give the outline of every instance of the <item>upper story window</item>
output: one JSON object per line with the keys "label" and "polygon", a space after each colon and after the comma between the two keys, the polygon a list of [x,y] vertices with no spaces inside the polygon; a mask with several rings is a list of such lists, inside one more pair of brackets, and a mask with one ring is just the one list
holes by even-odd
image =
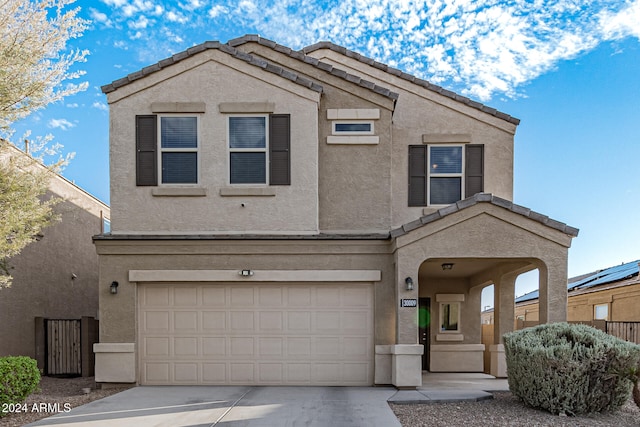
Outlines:
{"label": "upper story window", "polygon": [[463,198],[462,180],[464,167],[462,146],[437,146],[428,146],[428,158],[429,170],[428,185],[429,205],[444,205],[454,203]]}
{"label": "upper story window", "polygon": [[[211,170],[200,170],[201,143],[200,138],[200,121],[205,119],[204,115],[184,114],[166,114],[162,115],[136,115],[136,186],[156,186],[160,183],[170,185],[199,184],[201,174],[221,173]],[[272,114],[270,115],[256,115],[230,116],[227,130],[230,168],[229,181],[233,184],[256,184],[291,185],[290,146],[290,114]]]}
{"label": "upper story window", "polygon": [[199,145],[199,117],[195,115],[138,115],[136,119],[136,186],[157,186],[159,180],[161,184],[197,184],[199,174],[198,169]]}
{"label": "upper story window", "polygon": [[228,118],[228,127],[230,184],[266,184],[268,179],[267,152],[269,144],[267,130],[267,115],[263,116],[232,116]]}
{"label": "upper story window", "polygon": [[193,116],[160,116],[160,151],[161,177],[161,183],[166,184],[196,184],[198,181],[198,124],[197,117]]}
{"label": "upper story window", "polygon": [[290,185],[290,116],[283,114],[272,114],[270,115],[236,115],[228,117],[229,180],[229,184],[257,184]]}
{"label": "upper story window", "polygon": [[408,202],[409,206],[440,206],[454,203],[462,199],[484,191],[484,146],[476,144],[432,144],[428,145],[409,145],[409,175]]}

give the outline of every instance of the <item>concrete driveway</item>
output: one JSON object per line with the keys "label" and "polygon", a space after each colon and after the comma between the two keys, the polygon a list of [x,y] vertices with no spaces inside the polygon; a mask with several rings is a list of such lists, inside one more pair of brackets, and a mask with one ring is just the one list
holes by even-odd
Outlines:
{"label": "concrete driveway", "polygon": [[230,427],[251,426],[336,426],[391,427],[400,425],[387,402],[398,390],[388,387],[234,387],[182,386],[160,387],[145,386],[131,389],[34,423],[28,426],[133,426],[137,427],[156,426],[176,427],[181,426],[198,427],[211,426]]}

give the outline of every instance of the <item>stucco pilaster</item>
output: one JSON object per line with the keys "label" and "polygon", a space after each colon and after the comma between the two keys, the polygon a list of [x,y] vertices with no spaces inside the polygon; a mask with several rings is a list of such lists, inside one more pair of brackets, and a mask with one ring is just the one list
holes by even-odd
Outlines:
{"label": "stucco pilaster", "polygon": [[[396,287],[397,331],[397,344],[418,344],[418,307],[401,307],[401,301],[404,299],[414,299],[417,301],[419,293],[418,273],[420,264],[422,260],[418,261],[412,256],[408,256],[404,252],[401,257],[398,251],[396,254],[396,274],[395,283]],[[409,276],[413,281],[413,290],[406,290],[406,280]]]}
{"label": "stucco pilaster", "polygon": [[499,277],[494,283],[494,344],[502,344],[502,336],[506,333],[513,331],[514,326],[515,294],[515,281],[518,274],[506,274]]}
{"label": "stucco pilaster", "polygon": [[568,251],[565,249],[561,255],[545,261],[545,265],[539,267],[539,319],[540,323],[566,322],[567,316],[567,261]]}

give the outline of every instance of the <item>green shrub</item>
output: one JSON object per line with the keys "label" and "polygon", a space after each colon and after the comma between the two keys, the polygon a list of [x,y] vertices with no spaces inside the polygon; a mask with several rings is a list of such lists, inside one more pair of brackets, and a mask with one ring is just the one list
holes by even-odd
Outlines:
{"label": "green shrub", "polygon": [[512,393],[521,399],[529,406],[546,410],[552,413],[572,415],[616,410],[627,402],[632,390],[634,369],[640,361],[640,346],[624,341],[591,327],[584,325],[570,325],[566,323],[555,323],[542,325],[510,333],[504,335],[504,341],[509,387]]}
{"label": "green shrub", "polygon": [[[40,381],[40,373],[35,360],[24,356],[0,357],[0,407],[4,407],[9,404],[14,404],[22,402],[32,393],[37,389]],[[0,410],[0,417],[8,414]]]}

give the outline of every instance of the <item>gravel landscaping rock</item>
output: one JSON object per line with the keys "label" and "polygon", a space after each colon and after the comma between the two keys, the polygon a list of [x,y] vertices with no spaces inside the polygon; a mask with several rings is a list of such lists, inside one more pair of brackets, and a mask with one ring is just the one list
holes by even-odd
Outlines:
{"label": "gravel landscaping rock", "polygon": [[537,410],[526,406],[509,392],[496,392],[493,399],[477,402],[449,403],[406,405],[389,404],[398,418],[403,427],[428,426],[433,427],[465,426],[554,426],[608,426],[623,427],[640,426],[640,410],[631,399],[616,413],[606,413],[575,417],[557,416],[545,411]]}
{"label": "gravel landscaping rock", "polygon": [[[106,397],[124,390],[130,387],[118,388],[96,389],[96,385],[93,377],[63,378],[41,377],[40,390],[29,396],[19,408],[13,408],[9,414],[0,419],[0,427],[15,427],[22,426],[64,411]],[[85,391],[88,387],[90,393],[85,393]]]}

